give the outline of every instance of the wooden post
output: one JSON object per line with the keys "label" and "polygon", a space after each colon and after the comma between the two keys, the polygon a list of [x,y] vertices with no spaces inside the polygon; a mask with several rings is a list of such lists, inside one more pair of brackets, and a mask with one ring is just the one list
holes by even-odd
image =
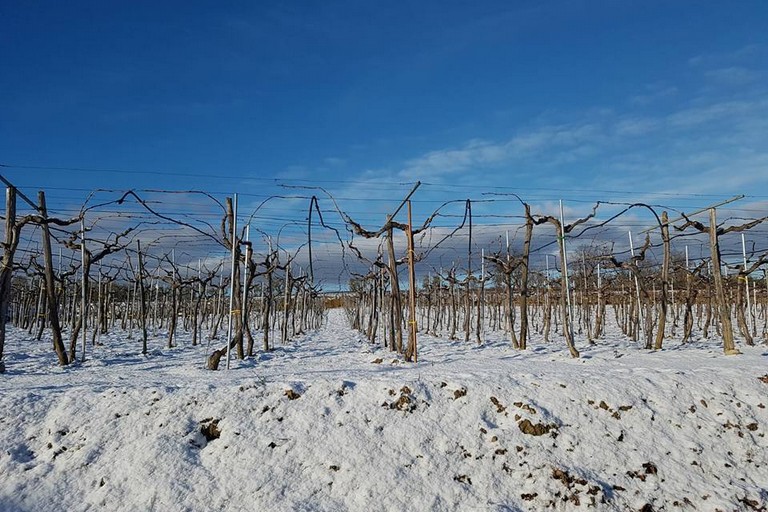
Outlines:
{"label": "wooden post", "polygon": [[237,233],[236,229],[237,221],[237,194],[234,193],[232,218],[231,223],[231,243],[232,247],[231,260],[231,269],[230,292],[227,338],[226,363],[226,370],[230,369],[231,350],[233,325],[233,313],[235,282],[235,265],[237,264],[236,257],[237,239],[236,241]]}
{"label": "wooden post", "polygon": [[709,212],[710,220],[709,230],[712,268],[718,313],[720,317],[724,348],[725,355],[735,355],[741,353],[735,347],[732,323],[729,308],[726,300],[721,272],[721,268],[719,244],[717,229],[716,209],[711,207]]}
{"label": "wooden post", "polygon": [[[528,287],[529,275],[530,249],[533,230],[533,223],[530,212],[530,207],[526,202],[524,205],[526,219],[525,236],[523,246],[520,298],[520,330],[518,346],[522,350],[527,349],[528,329],[528,307],[529,285]],[[509,252],[508,232],[507,234],[507,252]],[[514,301],[511,306],[514,307]],[[510,329],[514,329],[513,325]]]}
{"label": "wooden post", "polygon": [[387,232],[388,266],[390,272],[391,302],[391,332],[393,335],[391,339],[391,349],[402,353],[402,309],[396,261],[393,240],[393,229],[390,224],[392,217],[387,215],[387,223],[388,227]]}
{"label": "wooden post", "polygon": [[3,362],[4,348],[4,344],[6,333],[6,322],[11,297],[13,266],[15,249],[18,242],[15,235],[14,229],[16,222],[16,189],[12,186],[8,186],[6,190],[6,212],[4,253],[2,259],[2,267],[0,270],[0,374],[6,370]]}
{"label": "wooden post", "polygon": [[671,255],[670,252],[670,243],[668,215],[665,210],[661,215],[661,231],[663,242],[663,256],[661,290],[661,299],[659,305],[659,314],[658,327],[654,347],[655,350],[660,350],[664,339],[668,306],[667,302],[668,300],[667,290],[669,281],[669,271]]}
{"label": "wooden post", "polygon": [[747,265],[746,248],[745,237],[744,233],[741,233],[742,250],[744,271],[745,271],[744,282],[746,297],[747,316],[745,320],[745,325],[747,333],[749,330],[749,320],[751,317],[754,326],[754,315],[752,309],[752,304],[750,296],[749,276],[746,272],[748,268]]}
{"label": "wooden post", "polygon": [[81,220],[81,272],[82,276],[81,293],[82,336],[82,361],[86,361],[87,339],[88,314],[87,293],[87,281],[88,277],[85,272],[86,266],[86,246],[85,229],[84,216]]}
{"label": "wooden post", "polygon": [[565,336],[567,346],[572,357],[576,358],[580,355],[575,346],[572,315],[573,317],[571,301],[567,259],[567,251],[565,239],[565,229],[562,199],[560,202],[560,217],[558,234],[559,240],[559,246],[561,261],[561,284],[562,289],[561,298],[561,308],[563,315],[563,329]]}
{"label": "wooden post", "polygon": [[251,246],[249,243],[250,224],[247,224],[245,232],[245,237],[246,249],[244,259],[244,266],[243,287],[241,311],[242,315],[242,323],[244,331],[248,318],[248,310],[247,306],[248,294],[248,275],[251,250]]}
{"label": "wooden post", "polygon": [[408,216],[408,223],[406,232],[408,241],[409,290],[409,342],[405,357],[407,361],[418,362],[417,339],[416,310],[416,283],[414,253],[414,245],[412,225],[412,216],[411,201],[407,200]]}
{"label": "wooden post", "polygon": [[140,298],[139,302],[140,308],[140,322],[142,333],[142,354],[146,355],[148,351],[147,342],[147,327],[146,322],[147,318],[145,288],[143,277],[144,269],[143,259],[141,249],[140,240],[137,240],[138,264],[138,279]]}
{"label": "wooden post", "polygon": [[[637,275],[633,273],[633,277],[635,285],[635,292],[637,304],[637,315],[635,320],[636,332],[639,337],[642,330],[643,325],[642,318],[642,311],[640,291],[639,281]],[[631,230],[628,231],[630,251],[632,257],[634,258],[635,254],[632,238]]]}
{"label": "wooden post", "polygon": [[43,252],[45,263],[45,278],[46,300],[48,308],[48,315],[52,333],[54,350],[59,360],[59,364],[63,366],[69,364],[69,359],[63,342],[59,320],[58,311],[58,303],[56,298],[55,283],[53,272],[53,264],[50,239],[50,233],[47,221],[47,212],[44,192],[40,191],[38,196],[39,200],[39,210],[43,219],[42,228],[42,240]]}

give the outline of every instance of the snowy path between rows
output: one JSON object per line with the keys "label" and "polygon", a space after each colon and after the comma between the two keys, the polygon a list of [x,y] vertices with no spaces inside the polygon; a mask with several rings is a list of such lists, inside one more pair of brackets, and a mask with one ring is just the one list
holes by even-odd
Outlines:
{"label": "snowy path between rows", "polygon": [[581,342],[582,358],[570,359],[562,343],[534,341],[525,353],[516,352],[498,336],[481,345],[420,336],[419,364],[409,364],[350,329],[341,310],[331,310],[325,328],[244,361],[232,360],[232,370],[208,371],[203,368],[207,349],[180,339],[178,348],[164,349],[164,338],[152,339],[150,355],[141,357],[137,340],[113,333],[90,350],[87,363],[58,368],[47,341],[36,342],[24,332],[13,331],[6,347],[7,372],[0,379],[0,511],[109,510],[202,511],[206,510],[409,511],[434,510],[759,510],[768,504],[768,350],[765,346],[741,347],[744,355],[724,357],[716,341],[681,346],[671,340],[663,351],[647,352],[614,336],[591,347]]}

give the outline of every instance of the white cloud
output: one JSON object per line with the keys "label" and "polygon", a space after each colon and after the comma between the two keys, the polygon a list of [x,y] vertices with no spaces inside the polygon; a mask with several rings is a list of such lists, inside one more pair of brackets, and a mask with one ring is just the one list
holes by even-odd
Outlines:
{"label": "white cloud", "polygon": [[751,60],[762,57],[766,52],[766,46],[761,44],[749,44],[733,51],[725,52],[715,52],[700,54],[690,58],[687,65],[694,68],[701,67],[720,67]]}
{"label": "white cloud", "polygon": [[661,123],[656,119],[634,117],[620,120],[615,124],[614,129],[616,134],[624,136],[636,136],[645,135],[657,129]]}
{"label": "white cloud", "polygon": [[506,141],[496,142],[473,139],[460,148],[450,148],[431,151],[406,162],[404,168],[397,174],[400,178],[412,180],[437,180],[469,170],[480,170],[497,167],[502,164],[509,164],[549,153],[556,150],[558,159],[562,159],[569,153],[573,155],[583,151],[585,147],[603,136],[603,128],[595,123],[581,123],[570,125],[553,125],[545,126],[521,133]]}
{"label": "white cloud", "polygon": [[741,86],[753,83],[760,79],[760,73],[753,70],[738,66],[727,67],[715,69],[705,72],[705,77],[719,84],[729,86]]}
{"label": "white cloud", "polygon": [[638,106],[646,106],[661,100],[672,97],[678,94],[678,88],[673,86],[667,86],[660,84],[652,84],[646,86],[646,93],[632,96],[630,99],[630,103]]}
{"label": "white cloud", "polygon": [[672,114],[667,117],[667,121],[671,126],[682,127],[693,127],[699,125],[712,123],[719,120],[729,119],[733,120],[747,116],[752,116],[758,111],[765,110],[768,105],[768,100],[761,99],[753,101],[729,101],[713,103],[706,105],[693,107],[681,110]]}

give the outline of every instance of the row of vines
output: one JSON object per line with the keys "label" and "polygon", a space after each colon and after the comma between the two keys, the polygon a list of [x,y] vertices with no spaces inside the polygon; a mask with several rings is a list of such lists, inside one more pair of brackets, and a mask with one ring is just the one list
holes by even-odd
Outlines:
{"label": "row of vines", "polygon": [[[744,233],[757,233],[768,216],[718,224],[716,206],[670,220],[666,209],[642,203],[624,204],[598,203],[580,219],[566,224],[561,208],[559,216],[533,213],[533,207],[514,194],[485,201],[506,201],[518,206],[520,222],[501,231],[506,243],[478,233],[472,199],[448,201],[429,214],[420,226],[412,224],[411,197],[420,186],[419,182],[378,229],[367,229],[342,209],[333,195],[319,187],[298,219],[285,224],[275,233],[259,227],[258,213],[268,202],[299,198],[272,196],[261,202],[247,218],[238,214],[237,195],[222,202],[206,192],[184,192],[205,200],[215,213],[210,218],[184,211],[173,216],[135,191],[114,193],[102,202],[89,197],[71,218],[49,216],[43,191],[33,202],[4,179],[7,185],[0,302],[0,366],[3,371],[7,321],[40,341],[48,331],[59,365],[85,360],[107,333],[118,331],[140,343],[143,355],[151,352],[150,341],[173,349],[183,332],[193,346],[206,346],[206,367],[217,370],[223,358],[246,358],[322,326],[326,309],[341,297],[352,327],[411,361],[418,361],[418,334],[482,343],[488,331],[501,332],[515,349],[525,350],[535,334],[546,342],[561,339],[572,357],[578,357],[581,340],[594,344],[603,337],[610,317],[626,337],[649,349],[662,349],[666,340],[722,339],[724,354],[737,354],[736,337],[748,345],[768,340],[768,251],[744,244]],[[630,242],[628,250],[615,251],[616,242],[604,236],[620,218],[641,211],[651,220],[640,245]],[[333,245],[334,271],[349,278],[346,290],[325,290],[316,275],[317,244]],[[722,244],[732,247],[741,235],[742,258],[723,257]],[[688,259],[688,244],[695,240],[707,247],[707,255]],[[287,225],[301,226],[301,238],[279,239]],[[454,253],[449,265],[438,254],[448,246]],[[19,200],[31,213],[16,215]],[[407,222],[398,221],[400,213],[407,205]],[[459,216],[446,214],[450,208],[461,208]],[[609,211],[606,220],[597,216],[605,208]],[[438,226],[438,220],[459,219]]]}

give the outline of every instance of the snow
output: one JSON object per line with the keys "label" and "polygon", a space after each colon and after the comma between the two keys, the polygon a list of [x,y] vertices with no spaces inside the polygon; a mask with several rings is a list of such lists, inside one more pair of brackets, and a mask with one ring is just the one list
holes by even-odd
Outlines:
{"label": "snow", "polygon": [[341,310],[330,310],[326,327],[256,357],[232,363],[232,370],[205,371],[206,346],[192,347],[184,337],[176,348],[164,349],[164,337],[152,338],[150,355],[140,356],[140,343],[121,332],[103,336],[86,363],[59,368],[47,339],[36,341],[24,331],[12,330],[6,346],[6,372],[0,380],[0,511],[148,510],[169,511],[228,510],[371,511],[472,510],[758,510],[768,506],[768,348],[741,346],[742,356],[723,356],[719,339],[684,345],[668,340],[664,351],[648,352],[614,334],[592,346],[579,340],[580,359],[571,359],[562,341],[546,343],[535,337],[528,352],[517,352],[497,333],[480,345],[420,335],[419,364],[409,364],[350,329]]}

